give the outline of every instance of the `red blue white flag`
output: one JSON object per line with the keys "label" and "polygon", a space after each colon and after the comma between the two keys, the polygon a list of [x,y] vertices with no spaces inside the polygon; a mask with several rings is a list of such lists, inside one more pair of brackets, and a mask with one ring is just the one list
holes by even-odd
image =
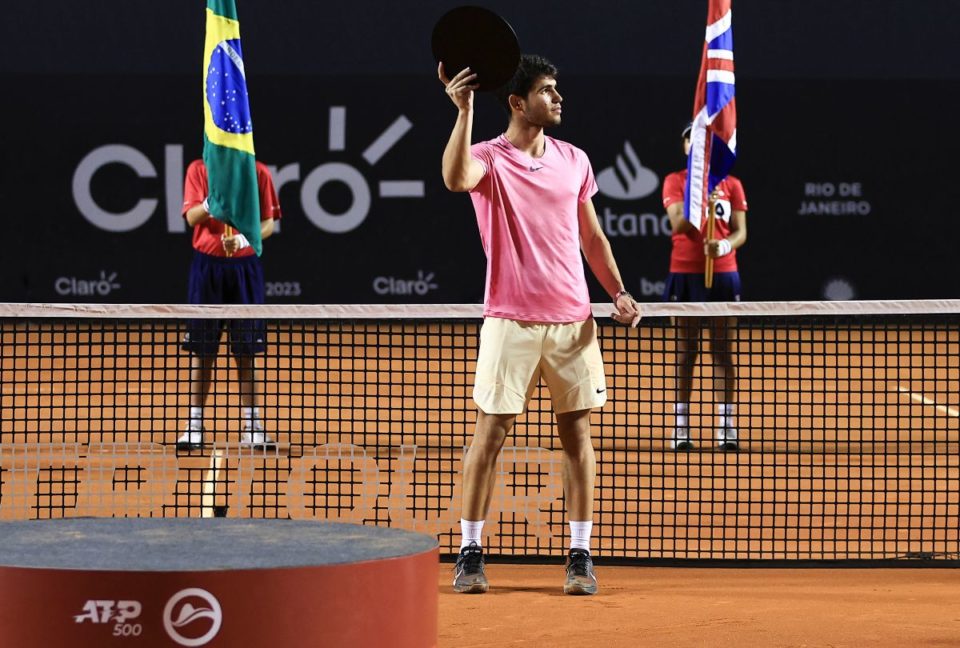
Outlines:
{"label": "red blue white flag", "polygon": [[695,228],[700,228],[708,196],[729,173],[735,161],[737,145],[734,62],[731,0],[709,0],[706,32],[699,77],[695,96],[687,179],[685,191],[685,217]]}

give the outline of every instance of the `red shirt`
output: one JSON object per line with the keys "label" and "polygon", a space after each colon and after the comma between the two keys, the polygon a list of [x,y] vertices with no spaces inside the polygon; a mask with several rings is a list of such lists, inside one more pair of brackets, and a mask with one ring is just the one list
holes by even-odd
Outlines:
{"label": "red shirt", "polygon": [[[225,231],[225,223],[214,218],[208,218],[194,226],[192,245],[195,250],[212,256],[227,257],[221,239]],[[186,173],[182,211],[183,216],[192,208],[203,203],[208,194],[208,184],[207,171],[202,160],[195,160],[189,166]],[[281,218],[280,206],[270,173],[265,165],[257,160],[256,165],[260,202],[261,221],[271,219],[277,220]],[[255,254],[251,246],[233,253],[233,258],[249,256]]]}
{"label": "red shirt", "polygon": [[[670,272],[683,273],[701,273],[705,271],[704,237],[701,231],[690,231],[672,235],[672,249],[670,267]],[[717,204],[715,227],[715,239],[727,238],[731,232],[730,221],[733,209],[746,212],[748,208],[744,190],[740,180],[729,175],[719,186],[719,200]],[[687,170],[669,174],[665,179],[663,186],[663,203],[665,208],[674,203],[683,203]],[[714,272],[730,272],[737,271],[736,252],[732,250],[730,254],[714,259]],[[707,218],[702,219],[702,229],[706,227]]]}

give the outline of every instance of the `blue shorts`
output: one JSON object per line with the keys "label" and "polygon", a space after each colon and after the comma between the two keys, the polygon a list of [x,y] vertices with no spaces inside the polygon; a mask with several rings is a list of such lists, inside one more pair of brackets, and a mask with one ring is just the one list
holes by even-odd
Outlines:
{"label": "blue shorts", "polygon": [[705,288],[704,273],[669,273],[666,282],[663,297],[664,301],[681,302],[732,302],[741,300],[741,286],[739,272],[731,272],[715,273],[713,279],[713,285],[711,289]]}
{"label": "blue shorts", "polygon": [[[189,273],[188,304],[263,304],[265,300],[265,286],[262,265],[259,258],[255,255],[238,258],[223,258],[195,252]],[[186,333],[182,344],[183,350],[200,355],[216,355],[223,330],[228,329],[230,348],[233,354],[243,356],[254,355],[265,351],[266,326],[264,320],[245,319],[236,320],[194,319],[188,321]]]}

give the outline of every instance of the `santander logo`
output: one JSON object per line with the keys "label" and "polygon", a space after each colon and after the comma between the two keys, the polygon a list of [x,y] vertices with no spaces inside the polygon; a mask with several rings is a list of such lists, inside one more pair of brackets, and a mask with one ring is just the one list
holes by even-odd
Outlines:
{"label": "santander logo", "polygon": [[607,197],[622,200],[631,200],[643,198],[652,194],[659,185],[659,179],[656,173],[643,166],[636,152],[628,140],[625,140],[623,153],[616,156],[615,166],[604,168],[596,177],[599,189]]}
{"label": "santander logo", "polygon": [[222,610],[218,600],[207,591],[199,588],[189,588],[180,591],[173,595],[164,608],[163,619],[164,628],[172,640],[182,646],[193,647],[206,645],[216,636],[222,625]]}

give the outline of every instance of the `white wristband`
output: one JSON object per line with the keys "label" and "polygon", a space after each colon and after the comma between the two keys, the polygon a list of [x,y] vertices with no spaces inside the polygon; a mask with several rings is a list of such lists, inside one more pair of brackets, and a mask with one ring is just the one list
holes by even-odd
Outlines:
{"label": "white wristband", "polygon": [[235,237],[238,244],[238,250],[241,250],[245,248],[250,246],[249,242],[243,234],[238,233]]}
{"label": "white wristband", "polygon": [[216,218],[216,216],[211,212],[208,200],[209,200],[209,197],[206,197],[203,201],[202,206],[203,208],[211,218]]}
{"label": "white wristband", "polygon": [[732,251],[732,246],[728,239],[723,238],[718,243],[718,256],[724,256],[728,254]]}

